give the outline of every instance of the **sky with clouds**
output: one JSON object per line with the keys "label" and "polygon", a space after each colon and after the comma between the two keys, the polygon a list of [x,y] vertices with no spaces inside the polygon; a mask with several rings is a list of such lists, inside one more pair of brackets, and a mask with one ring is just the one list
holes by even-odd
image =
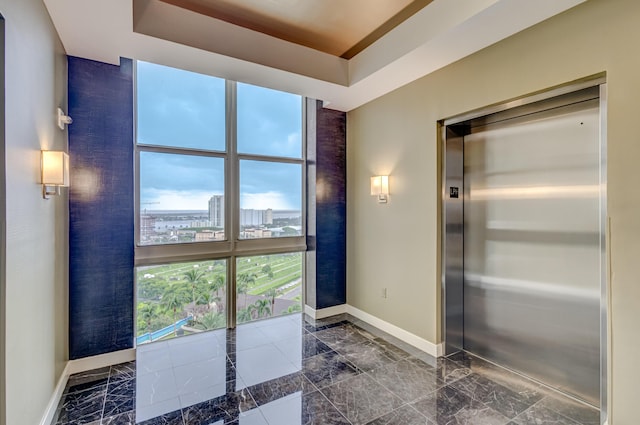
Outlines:
{"label": "sky with clouds", "polygon": [[[137,137],[139,143],[221,151],[225,150],[225,82],[221,79],[138,61],[137,98]],[[223,194],[224,182],[224,158],[149,152],[141,152],[140,165],[141,207],[153,210],[206,210],[209,198],[215,194]],[[302,153],[301,133],[302,129],[301,100],[299,96],[246,84],[237,83],[237,124],[238,153],[300,158]],[[240,166],[241,208],[267,209],[301,209],[301,165],[242,160]]]}

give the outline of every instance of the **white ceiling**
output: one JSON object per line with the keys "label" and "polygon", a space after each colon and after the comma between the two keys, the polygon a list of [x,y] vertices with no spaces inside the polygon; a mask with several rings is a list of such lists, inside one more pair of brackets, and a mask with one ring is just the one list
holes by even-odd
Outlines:
{"label": "white ceiling", "polygon": [[349,60],[263,34],[156,0],[43,0],[49,12],[68,55],[115,64],[123,57],[158,63],[225,78],[273,88],[324,100],[327,107],[344,111],[349,111],[391,91],[581,3],[587,0],[435,0],[357,55]]}

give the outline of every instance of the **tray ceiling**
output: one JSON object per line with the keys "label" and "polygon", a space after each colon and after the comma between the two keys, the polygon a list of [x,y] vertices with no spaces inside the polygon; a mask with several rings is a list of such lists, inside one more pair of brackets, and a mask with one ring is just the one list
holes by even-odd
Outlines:
{"label": "tray ceiling", "polygon": [[588,0],[261,0],[42,0],[47,8],[67,54],[117,65],[122,57],[152,62],[228,79],[290,92],[322,100],[328,108],[349,111]]}
{"label": "tray ceiling", "polygon": [[163,0],[161,1],[236,25],[346,59],[350,59],[415,13],[429,4],[433,0],[258,0]]}

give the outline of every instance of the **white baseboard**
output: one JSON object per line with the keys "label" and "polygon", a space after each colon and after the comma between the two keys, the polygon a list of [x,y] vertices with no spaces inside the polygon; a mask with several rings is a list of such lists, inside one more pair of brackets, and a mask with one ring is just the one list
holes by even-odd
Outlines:
{"label": "white baseboard", "polygon": [[321,319],[340,314],[347,313],[347,307],[346,303],[341,305],[338,305],[322,309],[317,310],[307,305],[304,306],[304,312],[308,315],[314,319]]}
{"label": "white baseboard", "polygon": [[61,399],[65,388],[69,379],[70,375],[99,368],[135,360],[136,356],[136,349],[128,349],[115,352],[109,353],[68,361],[65,366],[47,406],[39,425],[49,425],[52,423],[56,410]]}
{"label": "white baseboard", "polygon": [[65,388],[70,375],[69,368],[71,362],[67,362],[59,379],[52,395],[47,405],[46,409],[42,418],[39,425],[50,425],[52,422],[57,408]]}
{"label": "white baseboard", "polygon": [[321,319],[343,313],[347,313],[409,344],[435,357],[441,357],[443,354],[443,343],[435,344],[429,341],[381,319],[347,304],[339,305],[317,310],[307,305],[304,306],[304,312],[311,317],[315,319]]}
{"label": "white baseboard", "polygon": [[130,349],[122,350],[114,352],[72,360],[69,361],[69,374],[73,374],[104,367],[135,360],[136,356],[136,350],[132,348]]}
{"label": "white baseboard", "polygon": [[443,348],[442,343],[438,344],[435,344],[429,341],[381,319],[354,307],[350,305],[346,305],[347,309],[347,313],[405,342],[434,357],[441,357],[443,354]]}

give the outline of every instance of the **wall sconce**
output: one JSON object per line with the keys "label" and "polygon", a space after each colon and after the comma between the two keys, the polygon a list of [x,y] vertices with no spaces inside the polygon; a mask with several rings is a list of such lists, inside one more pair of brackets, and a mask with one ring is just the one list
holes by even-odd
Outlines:
{"label": "wall sconce", "polygon": [[388,203],[389,187],[389,176],[375,176],[371,178],[371,196],[377,196],[378,203]]}
{"label": "wall sconce", "polygon": [[43,150],[41,153],[41,179],[43,198],[48,200],[50,195],[60,195],[60,187],[69,187],[69,156],[65,152],[59,151],[49,151]]}

